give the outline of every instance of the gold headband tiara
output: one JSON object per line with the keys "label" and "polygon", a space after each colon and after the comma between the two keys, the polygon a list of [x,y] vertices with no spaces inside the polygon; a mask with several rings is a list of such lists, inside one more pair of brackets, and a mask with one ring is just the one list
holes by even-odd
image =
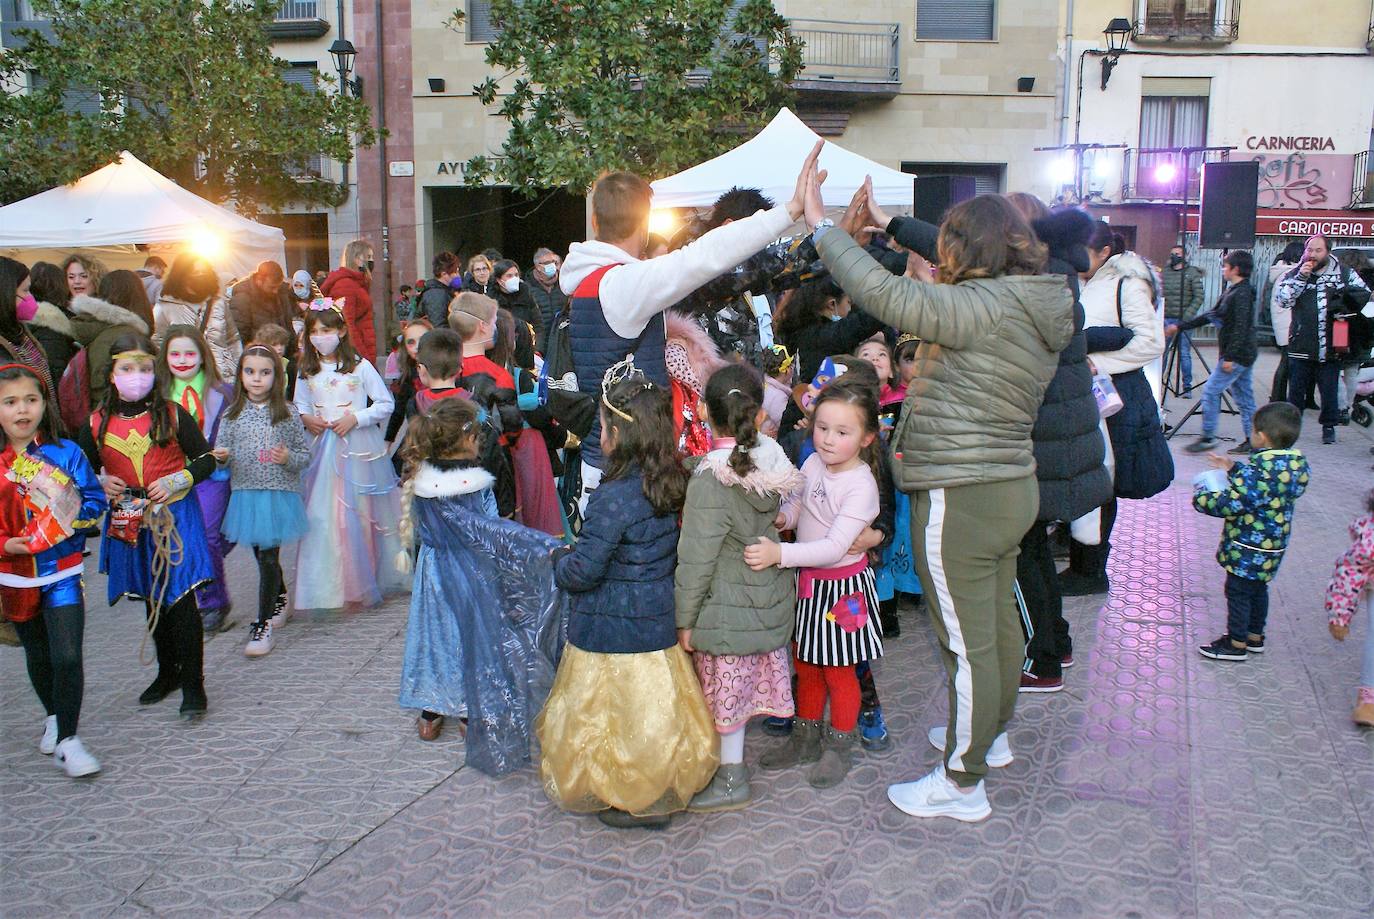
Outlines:
{"label": "gold headband tiara", "polygon": [[791,367],[794,361],[795,355],[789,351],[787,347],[781,344],[774,344],[770,346],[770,350],[782,354],[784,359],[779,367],[779,372],[787,372]]}
{"label": "gold headband tiara", "polygon": [[899,347],[904,344],[910,342],[920,342],[920,339],[916,336],[910,333],[904,333],[897,338],[896,346]]}
{"label": "gold headband tiara", "polygon": [[654,388],[654,384],[634,365],[633,354],[627,354],[625,359],[610,366],[603,376],[601,402],[609,410],[626,421],[634,421],[633,417],[627,412],[611,403],[609,397],[609,392],[612,387],[624,381],[634,379],[648,389]]}
{"label": "gold headband tiara", "polygon": [[154,355],[140,349],[131,349],[111,355],[112,362],[124,359],[144,358],[155,359]]}

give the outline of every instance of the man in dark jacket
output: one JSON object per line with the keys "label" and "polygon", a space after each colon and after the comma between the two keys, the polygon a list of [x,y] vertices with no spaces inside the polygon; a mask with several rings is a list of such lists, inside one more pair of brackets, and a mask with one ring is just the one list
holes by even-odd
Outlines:
{"label": "man in dark jacket", "polygon": [[541,333],[535,349],[541,354],[545,354],[546,342],[555,320],[563,311],[568,301],[559,284],[559,272],[561,268],[561,259],[556,253],[543,246],[534,253],[532,280],[527,286],[539,309],[541,320]]}
{"label": "man in dark jacket", "polygon": [[1227,254],[1223,263],[1223,279],[1228,285],[1211,312],[1180,322],[1178,327],[1165,330],[1171,336],[1210,323],[1219,323],[1218,346],[1218,361],[1204,387],[1202,399],[1203,415],[1203,433],[1199,439],[1185,448],[1190,453],[1202,453],[1214,449],[1218,443],[1216,432],[1222,395],[1229,390],[1234,392],[1241,416],[1244,440],[1227,452],[1238,455],[1248,455],[1251,451],[1250,436],[1255,408],[1251,376],[1258,349],[1254,320],[1255,293],[1249,279],[1253,269],[1253,259],[1250,251],[1236,250]]}
{"label": "man in dark jacket", "polygon": [[251,343],[258,327],[267,324],[276,324],[290,331],[295,311],[289,285],[285,283],[284,271],[277,262],[269,260],[260,263],[253,274],[234,285],[229,307],[243,345]]}
{"label": "man in dark jacket", "polygon": [[454,280],[461,277],[461,262],[453,252],[441,251],[432,260],[433,277],[425,281],[420,293],[412,318],[425,318],[436,328],[447,328],[449,305],[456,292],[451,285]]}
{"label": "man in dark jacket", "polygon": [[[1166,329],[1192,319],[1203,302],[1203,280],[1200,270],[1187,264],[1183,247],[1175,245],[1171,250],[1168,266],[1162,273]],[[1192,390],[1192,352],[1187,332],[1179,332],[1180,338],[1176,345],[1182,370],[1182,385],[1185,390]]]}

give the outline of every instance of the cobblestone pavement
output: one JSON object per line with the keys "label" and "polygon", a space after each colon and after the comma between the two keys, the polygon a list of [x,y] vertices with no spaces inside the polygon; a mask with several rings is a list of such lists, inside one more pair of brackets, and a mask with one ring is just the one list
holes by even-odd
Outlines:
{"label": "cobblestone pavement", "polygon": [[[885,785],[924,774],[937,761],[923,734],[943,719],[946,703],[930,626],[910,611],[877,674],[895,744],[886,753],[863,755],[842,788],[813,792],[798,771],[754,775],[755,804],[741,813],[678,817],[665,833],[605,830],[594,818],[561,814],[544,799],[531,770],[496,781],[461,767],[462,744],[452,730],[430,745],[416,739],[411,716],[394,704],[406,622],[403,601],[344,621],[289,623],[270,657],[248,661],[241,654],[256,577],[248,552],[236,551],[230,565],[240,624],[205,648],[211,716],[197,727],[177,722],[174,700],[143,709],[134,700],[151,673],[137,664],[142,614],[132,603],[105,609],[101,577],[88,579],[87,697],[80,733],[106,770],[95,780],[71,782],[35,749],[42,717],[16,649],[0,648],[0,908],[5,916],[80,915],[748,915],[1353,917],[1374,915],[1374,736],[1350,722],[1363,620],[1344,646],[1328,638],[1319,600],[1333,560],[1346,544],[1345,527],[1372,481],[1369,431],[1346,427],[1337,446],[1322,447],[1311,414],[1302,444],[1314,466],[1313,486],[1299,504],[1294,542],[1274,589],[1268,653],[1234,665],[1205,661],[1194,651],[1224,627],[1220,572],[1211,558],[1219,524],[1190,511],[1188,481],[1202,464],[1179,453],[1176,487],[1150,502],[1122,502],[1110,597],[1069,601],[1077,658],[1061,694],[1023,697],[1010,736],[1018,759],[988,781],[994,816],[979,825],[909,819],[885,801]],[[771,740],[751,729],[746,757],[752,763]]]}

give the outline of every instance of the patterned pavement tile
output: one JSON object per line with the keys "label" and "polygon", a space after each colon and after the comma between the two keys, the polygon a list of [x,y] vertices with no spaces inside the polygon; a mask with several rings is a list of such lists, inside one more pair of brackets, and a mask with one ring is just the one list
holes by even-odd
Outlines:
{"label": "patterned pavement tile", "polygon": [[[141,708],[134,699],[153,674],[137,662],[142,614],[133,604],[102,610],[103,578],[90,576],[82,737],[106,767],[97,779],[73,783],[35,750],[42,719],[17,650],[0,646],[0,912],[7,915],[222,916],[642,915],[743,916],[1288,916],[1318,919],[1374,916],[1374,735],[1349,723],[1363,622],[1344,646],[1327,636],[1320,598],[1358,495],[1369,486],[1366,432],[1344,429],[1338,447],[1319,447],[1310,429],[1301,444],[1314,464],[1313,485],[1298,507],[1292,548],[1272,589],[1268,653],[1231,667],[1205,661],[1195,651],[1223,628],[1222,574],[1213,560],[1219,523],[1191,511],[1188,479],[1202,464],[1180,452],[1176,486],[1149,502],[1122,501],[1106,597],[1066,598],[1077,658],[1061,694],[1021,697],[1008,733],[1017,761],[986,781],[994,815],[979,825],[907,817],[885,801],[886,785],[922,776],[939,761],[925,732],[947,718],[944,668],[925,612],[903,609],[903,632],[874,669],[893,745],[882,754],[856,750],[855,768],[842,787],[818,793],[799,770],[754,774],[752,807],[723,815],[679,815],[664,832],[610,831],[592,816],[564,814],[545,798],[533,767],[496,780],[463,767],[464,744],[453,729],[431,744],[417,740],[411,713],[395,705],[408,603],[403,597],[357,616],[293,619],[265,660],[244,659],[245,623],[256,597],[256,567],[242,550],[228,560],[237,624],[204,645],[211,716],[196,726],[177,720],[176,700]],[[776,742],[755,725],[746,738],[749,763]]]}

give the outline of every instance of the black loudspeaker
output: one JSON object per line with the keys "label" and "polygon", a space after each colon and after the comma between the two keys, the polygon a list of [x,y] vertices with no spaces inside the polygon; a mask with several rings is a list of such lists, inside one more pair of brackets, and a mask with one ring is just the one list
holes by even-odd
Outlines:
{"label": "black loudspeaker", "polygon": [[1200,212],[1200,248],[1242,249],[1252,248],[1255,243],[1259,165],[1254,161],[1205,163],[1203,167]]}
{"label": "black loudspeaker", "polygon": [[914,202],[913,213],[916,218],[938,225],[952,206],[976,196],[976,180],[970,176],[946,175],[933,175],[931,176],[919,176],[914,179]]}

